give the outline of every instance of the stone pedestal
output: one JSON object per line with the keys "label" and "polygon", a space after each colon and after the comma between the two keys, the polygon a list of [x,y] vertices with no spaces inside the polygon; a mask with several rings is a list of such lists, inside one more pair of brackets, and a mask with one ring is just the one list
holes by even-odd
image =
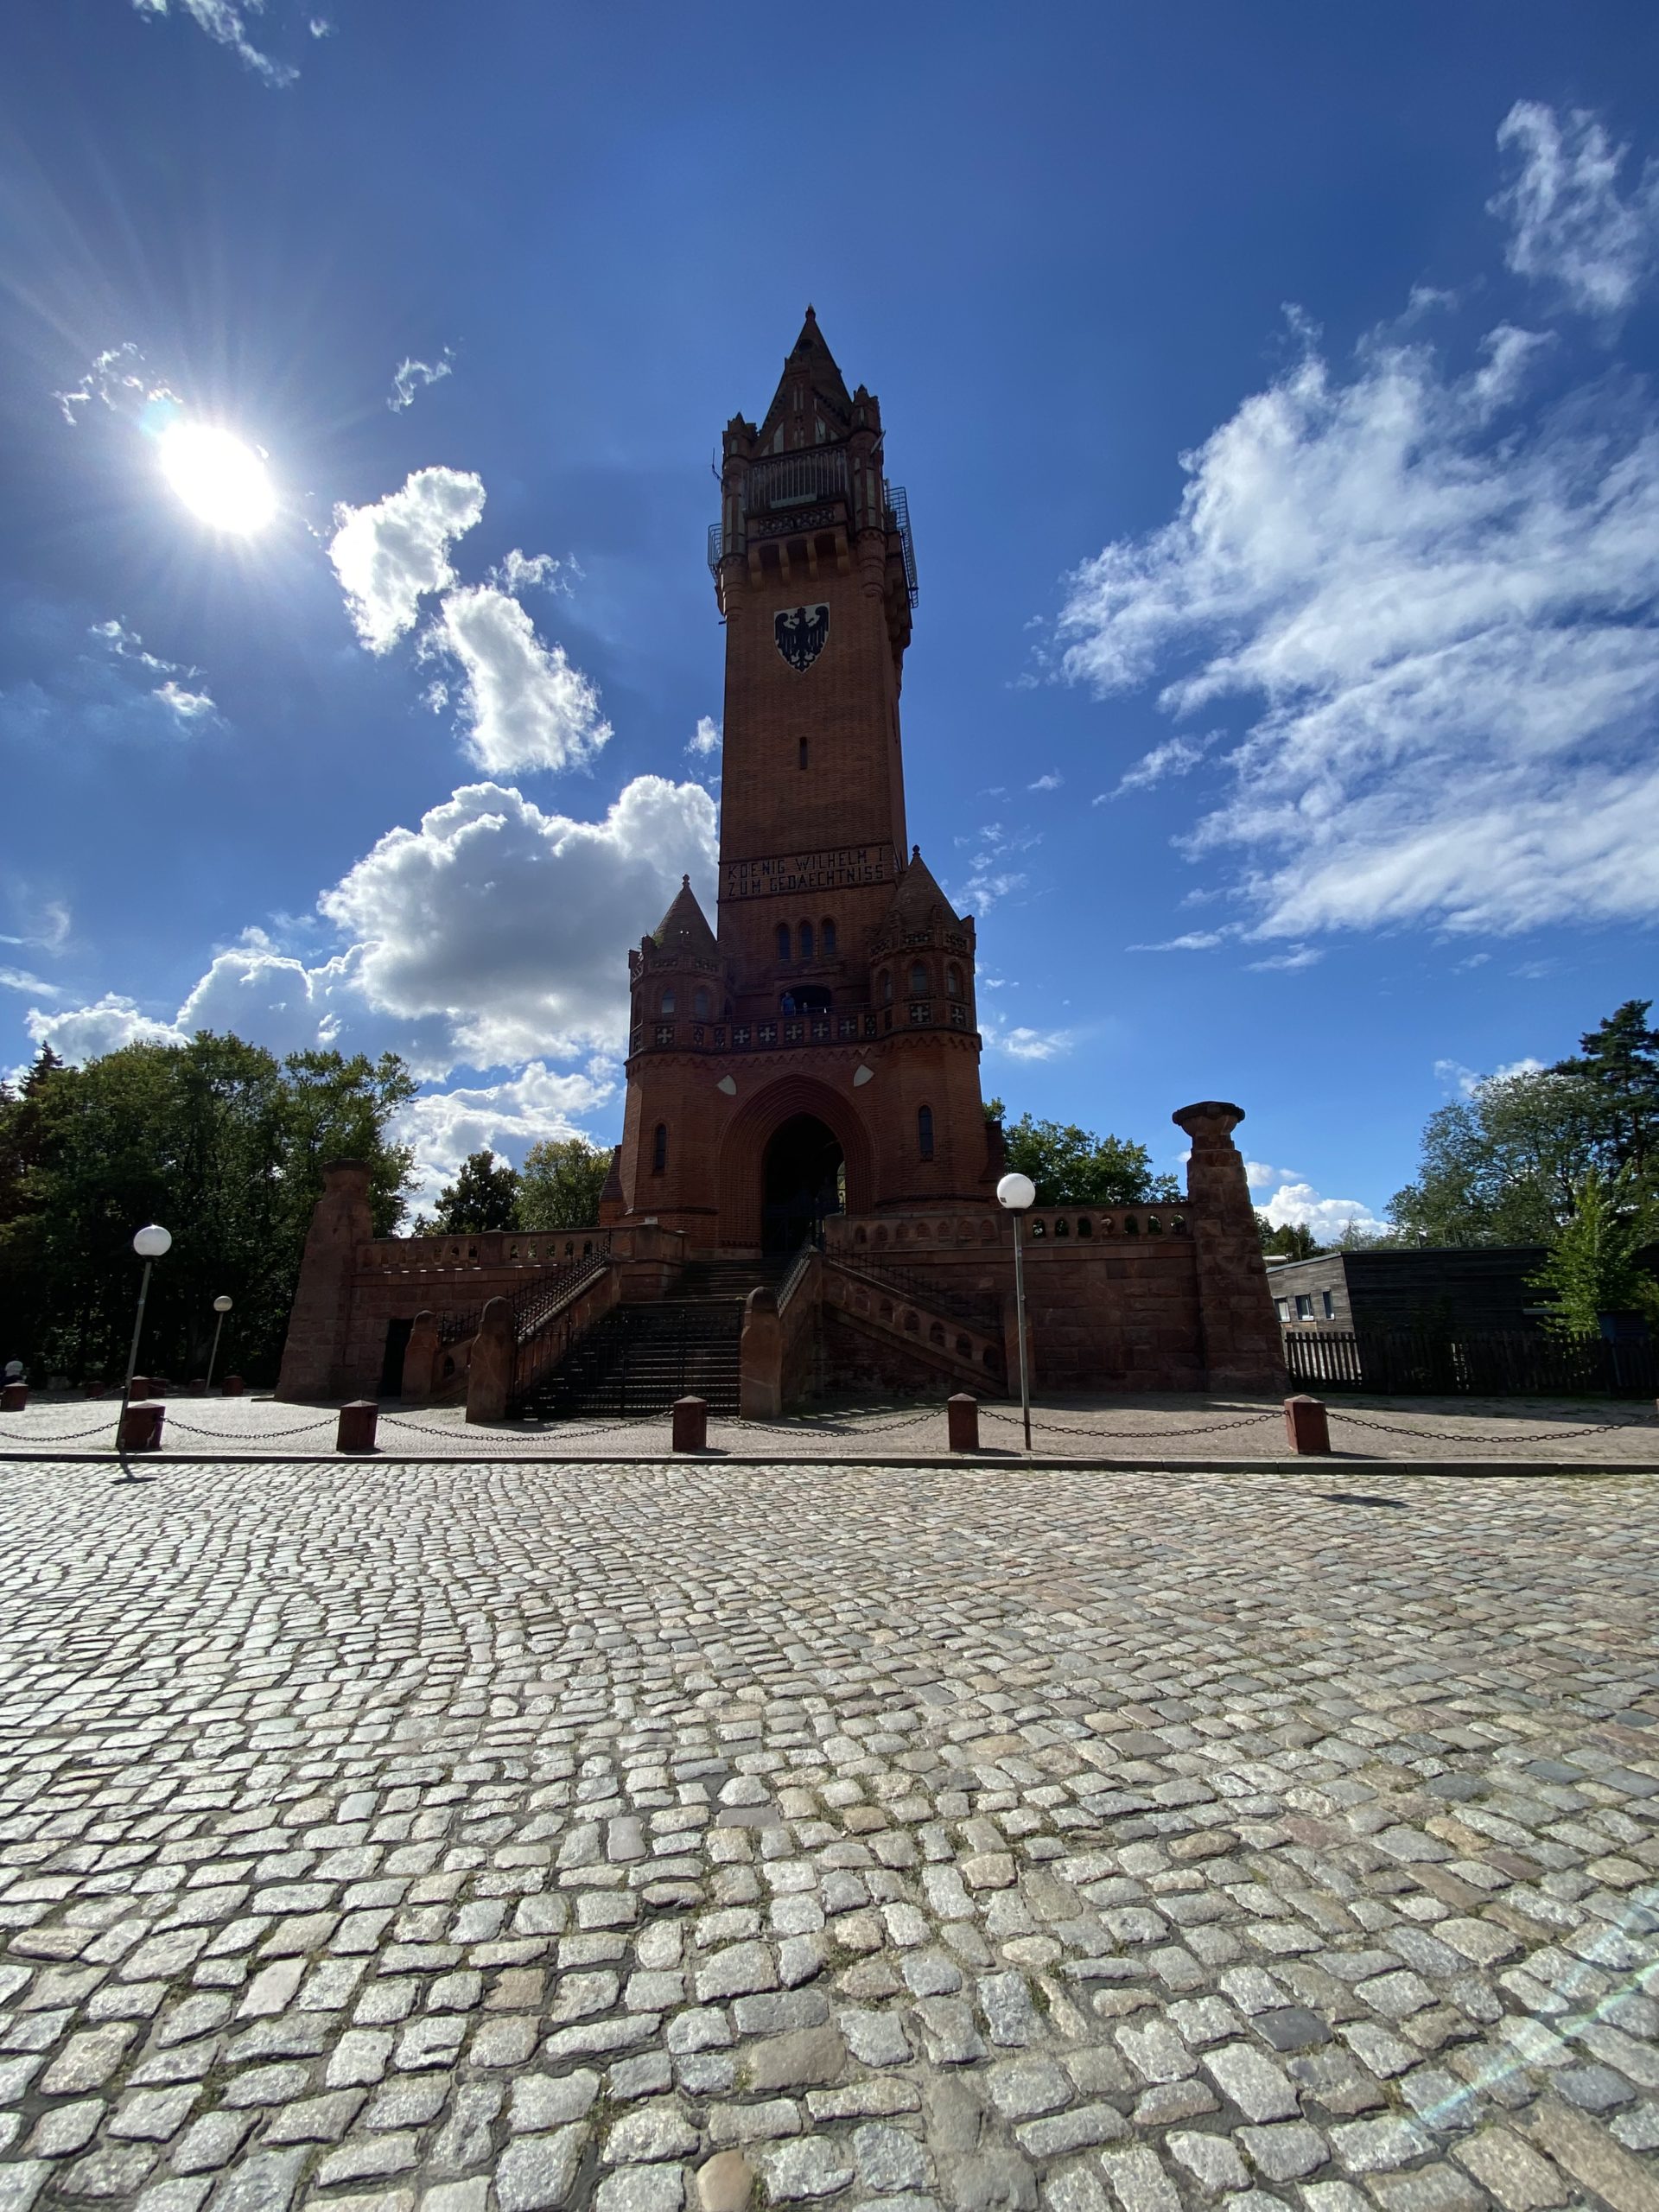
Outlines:
{"label": "stone pedestal", "polygon": [[370,1167],[363,1162],[335,1161],[323,1166],[324,1184],[308,1229],[276,1391],[276,1398],[290,1402],[329,1398],[369,1379],[346,1374],[346,1352],[356,1248],[371,1237]]}
{"label": "stone pedestal", "polygon": [[1190,1138],[1192,1147],[1187,1173],[1189,1225],[1197,1258],[1201,1333],[1208,1388],[1212,1391],[1280,1392],[1287,1381],[1281,1332],[1269,1286],[1243,1161],[1231,1135],[1244,1116],[1242,1108],[1227,1102],[1205,1101],[1180,1109],[1171,1118]]}
{"label": "stone pedestal", "polygon": [[200,1376],[192,1379],[188,1386],[188,1394],[194,1396],[206,1396],[207,1389],[206,1376]]}
{"label": "stone pedestal", "polygon": [[431,1397],[441,1347],[437,1316],[432,1309],[420,1311],[414,1319],[405,1348],[400,1395],[407,1405],[425,1404]]}
{"label": "stone pedestal", "polygon": [[707,1448],[707,1425],[708,1408],[705,1401],[698,1397],[688,1395],[674,1402],[671,1411],[672,1429],[671,1447],[676,1454],[703,1453]]}
{"label": "stone pedestal", "polygon": [[1331,1452],[1326,1408],[1323,1402],[1304,1394],[1286,1397],[1283,1407],[1287,1442],[1291,1451],[1297,1455],[1327,1455]]}
{"label": "stone pedestal", "polygon": [[27,1386],[21,1382],[10,1382],[0,1387],[0,1411],[10,1412],[25,1410],[28,1395]]}
{"label": "stone pedestal", "polygon": [[769,1288],[757,1287],[747,1295],[740,1350],[740,1413],[745,1420],[773,1420],[782,1412],[782,1371],[783,1333],[775,1294]]}
{"label": "stone pedestal", "polygon": [[472,1348],[467,1382],[466,1418],[468,1422],[499,1422],[505,1418],[512,1380],[515,1348],[515,1326],[511,1306],[507,1299],[497,1297],[486,1302]]}
{"label": "stone pedestal", "polygon": [[976,1452],[980,1447],[978,1421],[978,1400],[970,1394],[959,1393],[950,1396],[946,1403],[948,1447],[952,1452]]}
{"label": "stone pedestal", "polygon": [[229,1376],[225,1378],[221,1386],[222,1395],[226,1397],[238,1396],[244,1394],[245,1387],[244,1378],[238,1376]]}
{"label": "stone pedestal", "polygon": [[378,1408],[376,1401],[359,1400],[347,1402],[340,1408],[335,1450],[342,1453],[367,1453],[376,1450],[376,1433]]}

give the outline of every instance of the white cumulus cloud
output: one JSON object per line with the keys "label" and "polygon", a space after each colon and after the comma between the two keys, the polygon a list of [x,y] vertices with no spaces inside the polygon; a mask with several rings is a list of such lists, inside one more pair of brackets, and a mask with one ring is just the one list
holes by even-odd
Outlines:
{"label": "white cumulus cloud", "polygon": [[533,1143],[588,1135],[580,1121],[608,1105],[617,1096],[616,1064],[597,1058],[582,1071],[550,1071],[543,1060],[532,1060],[516,1075],[489,1085],[460,1086],[417,1097],[399,1116],[393,1135],[414,1148],[418,1181],[410,1211],[429,1206],[469,1154],[487,1148],[518,1166]]}
{"label": "white cumulus cloud", "polygon": [[448,556],[458,538],[476,525],[483,512],[486,493],[476,473],[430,466],[410,474],[401,488],[376,503],[360,507],[337,505],[329,553],[361,642],[373,653],[383,654],[415,626],[422,598],[447,589],[457,581]]}
{"label": "white cumulus cloud", "polygon": [[1532,404],[1537,338],[1504,327],[1488,334],[1478,365],[1455,371],[1430,346],[1376,335],[1340,374],[1306,340],[1300,358],[1184,460],[1188,482],[1176,518],[1145,537],[1116,541],[1073,575],[1059,625],[1065,675],[1107,694],[1161,681],[1160,704],[1179,715],[1236,696],[1257,718],[1229,760],[1230,788],[1184,841],[1191,855],[1239,855],[1235,887],[1255,936],[1306,941],[1325,931],[1414,923],[1458,931],[1513,932],[1557,922],[1645,923],[1659,914],[1659,766],[1651,736],[1659,702],[1659,415],[1635,382]]}
{"label": "white cumulus cloud", "polygon": [[1547,105],[1520,100],[1498,129],[1498,143],[1516,157],[1516,170],[1510,184],[1489,206],[1510,226],[1505,259],[1515,273],[1557,286],[1570,307],[1595,316],[1616,316],[1629,308],[1651,272],[1659,234],[1659,164],[1648,162],[1627,197],[1619,186],[1629,149],[1615,144],[1594,114],[1575,110],[1563,118]]}
{"label": "white cumulus cloud", "polygon": [[543,645],[523,606],[507,593],[485,584],[448,593],[423,640],[423,652],[449,656],[461,670],[467,749],[478,766],[495,775],[529,768],[556,770],[584,764],[606,744],[613,732],[600,713],[597,690],[590,680],[569,662],[561,645]]}
{"label": "white cumulus cloud", "polygon": [[1283,1183],[1258,1210],[1271,1227],[1294,1226],[1308,1228],[1319,1243],[1332,1243],[1351,1229],[1370,1236],[1386,1231],[1392,1224],[1373,1215],[1364,1203],[1356,1199],[1326,1198],[1305,1180]]}
{"label": "white cumulus cloud", "polygon": [[659,920],[685,872],[711,897],[715,850],[715,808],[702,787],[646,775],[630,782],[601,822],[582,822],[541,810],[516,790],[489,783],[464,787],[424,816],[418,829],[392,830],[319,904],[360,949],[360,988],[372,1006],[407,1019],[442,1015],[453,1026],[456,1058],[482,1068],[619,1045],[626,1028],[626,948]]}
{"label": "white cumulus cloud", "polygon": [[706,759],[720,753],[722,748],[722,731],[721,724],[707,715],[698,717],[694,734],[685,747],[688,754]]}

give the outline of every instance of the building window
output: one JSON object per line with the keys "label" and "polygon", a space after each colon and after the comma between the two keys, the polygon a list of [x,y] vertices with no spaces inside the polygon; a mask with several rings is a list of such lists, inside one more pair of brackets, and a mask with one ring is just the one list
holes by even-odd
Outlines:
{"label": "building window", "polygon": [[820,929],[820,940],[823,957],[827,959],[833,958],[836,952],[836,933],[834,920],[826,918],[822,922]]}
{"label": "building window", "polygon": [[802,963],[810,963],[814,957],[814,941],[812,926],[810,922],[804,921],[798,926],[798,957]]}
{"label": "building window", "polygon": [[917,961],[912,964],[909,973],[909,994],[913,998],[925,996],[928,990],[928,972],[924,962]]}
{"label": "building window", "polygon": [[780,924],[777,930],[777,950],[779,961],[788,963],[791,955],[791,937],[788,925]]}
{"label": "building window", "polygon": [[923,1105],[918,1110],[918,1156],[922,1161],[931,1161],[934,1156],[934,1133],[932,1111],[930,1106]]}
{"label": "building window", "polygon": [[798,741],[798,767],[804,771],[808,767],[809,757],[809,741],[804,736]]}
{"label": "building window", "polygon": [[890,970],[884,969],[880,972],[878,983],[879,995],[883,1004],[891,1004],[893,995],[893,977]]}
{"label": "building window", "polygon": [[664,1017],[671,1017],[677,1012],[676,994],[671,987],[663,992],[658,1010]]}
{"label": "building window", "polygon": [[652,1154],[652,1173],[660,1175],[665,1172],[667,1158],[668,1135],[666,1125],[659,1122],[654,1129]]}
{"label": "building window", "polygon": [[1327,1290],[1320,1293],[1323,1318],[1326,1320],[1334,1319],[1334,1300],[1332,1293]]}
{"label": "building window", "polygon": [[1290,1309],[1288,1300],[1282,1299],[1275,1300],[1276,1309],[1281,1324],[1287,1324],[1290,1319]]}
{"label": "building window", "polygon": [[699,987],[695,993],[693,1009],[694,1018],[699,1020],[708,1020],[711,1013],[711,1004],[710,995],[706,988]]}
{"label": "building window", "polygon": [[1309,1320],[1313,1319],[1313,1300],[1311,1294],[1299,1294],[1295,1296],[1295,1313],[1298,1320]]}
{"label": "building window", "polygon": [[947,965],[946,975],[946,985],[947,995],[953,999],[960,999],[962,995],[961,973],[957,966],[953,963]]}

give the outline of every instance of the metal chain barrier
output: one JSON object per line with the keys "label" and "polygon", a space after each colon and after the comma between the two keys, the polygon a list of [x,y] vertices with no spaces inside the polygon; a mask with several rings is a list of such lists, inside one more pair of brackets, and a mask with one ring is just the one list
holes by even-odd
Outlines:
{"label": "metal chain barrier", "polygon": [[[1235,1421],[1175,1428],[1118,1430],[1077,1427],[1046,1420],[1033,1412],[1031,1425],[1046,1432],[1080,1436],[1105,1441],[1122,1440],[1155,1444],[1172,1437],[1221,1433],[1264,1421],[1277,1422],[1283,1417],[1277,1410],[1243,1416]],[[980,1415],[1018,1427],[1022,1426],[1020,1415],[982,1405]]]}
{"label": "metal chain barrier", "polygon": [[[824,1416],[821,1423],[816,1424],[810,1418],[801,1421],[771,1421],[756,1418],[740,1418],[734,1421],[715,1420],[711,1427],[743,1431],[766,1431],[779,1434],[809,1437],[840,1433],[830,1427],[831,1421],[848,1422],[865,1420],[866,1416],[856,1412]],[[855,1436],[878,1435],[907,1428],[942,1416],[944,1408],[931,1407],[921,1411],[854,1432]]]}
{"label": "metal chain barrier", "polygon": [[93,1427],[67,1433],[32,1433],[6,1437],[5,1442],[22,1447],[41,1443],[58,1443],[80,1440],[92,1435],[110,1433],[112,1421],[106,1417]]}
{"label": "metal chain barrier", "polygon": [[1327,1417],[1383,1433],[1469,1445],[1503,1446],[1511,1444],[1541,1443],[1656,1426],[1641,1419],[1609,1421],[1580,1427],[1552,1429],[1529,1435],[1472,1436],[1466,1433],[1382,1421],[1349,1412],[1326,1402]]}
{"label": "metal chain barrier", "polygon": [[281,1430],[204,1428],[168,1414],[167,1427],[172,1430],[225,1443],[261,1443],[311,1433],[331,1427],[333,1416],[326,1416],[296,1427]]}
{"label": "metal chain barrier", "polygon": [[[510,1448],[594,1435],[612,1434],[659,1425],[666,1420],[666,1415],[654,1415],[630,1421],[618,1420],[583,1427],[568,1428],[560,1424],[526,1433],[491,1435],[490,1442]],[[476,1432],[454,1428],[442,1428],[390,1414],[384,1416],[380,1427],[442,1438],[453,1445],[476,1437]]]}

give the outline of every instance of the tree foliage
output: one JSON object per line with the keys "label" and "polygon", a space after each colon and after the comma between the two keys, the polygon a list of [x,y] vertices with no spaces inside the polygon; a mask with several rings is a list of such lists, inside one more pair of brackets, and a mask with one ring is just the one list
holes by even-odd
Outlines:
{"label": "tree foliage", "polygon": [[507,1162],[497,1166],[493,1153],[486,1148],[467,1156],[453,1181],[440,1191],[431,1226],[435,1234],[461,1235],[512,1230],[518,1226],[519,1175]]}
{"label": "tree foliage", "polygon": [[1559,1062],[1551,1072],[1583,1080],[1600,1100],[1604,1119],[1603,1143],[1612,1173],[1628,1168],[1639,1181],[1659,1162],[1659,1032],[1647,1023],[1652,1001],[1626,1001],[1592,1031],[1581,1035],[1580,1055]]}
{"label": "tree foliage", "polygon": [[[1109,1135],[1102,1138],[1077,1126],[1034,1120],[1029,1113],[1004,1129],[1004,1142],[1007,1169],[1027,1175],[1037,1187],[1036,1205],[1103,1207],[1179,1200],[1183,1194],[1174,1176],[1154,1173],[1147,1147]],[[990,1119],[1002,1119],[1002,1102],[992,1099],[986,1109]]]}
{"label": "tree foliage", "polygon": [[1263,1255],[1291,1260],[1300,1260],[1314,1256],[1322,1249],[1307,1225],[1300,1224],[1286,1224],[1270,1227],[1263,1215],[1258,1212],[1257,1219]]}
{"label": "tree foliage", "polygon": [[1598,1335],[1602,1315],[1633,1312],[1645,1315],[1650,1325],[1659,1321],[1659,1287],[1641,1263],[1642,1250],[1659,1235],[1659,1209],[1628,1164],[1611,1178],[1592,1167],[1576,1186],[1573,1215],[1560,1228],[1544,1265],[1529,1281],[1552,1301],[1543,1325],[1559,1334],[1580,1339]]}
{"label": "tree foliage", "polygon": [[1590,1170],[1614,1167],[1608,1099],[1593,1078],[1552,1070],[1490,1079],[1467,1098],[1444,1106],[1430,1117],[1423,1133],[1417,1178],[1394,1196],[1389,1210],[1403,1242],[1445,1245],[1548,1243],[1573,1211],[1575,1193]]}
{"label": "tree foliage", "polygon": [[261,1380],[275,1375],[306,1232],[327,1159],[353,1157],[368,1162],[375,1232],[389,1235],[401,1220],[411,1156],[387,1135],[392,1116],[417,1088],[401,1061],[316,1051],[283,1061],[232,1036],[201,1033],[185,1045],[137,1043],[74,1068],[43,1051],[16,1093],[0,1090],[0,1360],[21,1357],[36,1376],[60,1370],[79,1382],[116,1376],[123,1370],[140,1272],[130,1243],[137,1228],[157,1220],[173,1232],[173,1248],[154,1270],[143,1353],[150,1368],[182,1378],[204,1366],[218,1294],[232,1297],[220,1363]]}
{"label": "tree foliage", "polygon": [[518,1225],[524,1230],[544,1231],[594,1225],[597,1222],[600,1198],[612,1163],[610,1149],[594,1147],[578,1136],[564,1140],[543,1139],[530,1148],[519,1174]]}

